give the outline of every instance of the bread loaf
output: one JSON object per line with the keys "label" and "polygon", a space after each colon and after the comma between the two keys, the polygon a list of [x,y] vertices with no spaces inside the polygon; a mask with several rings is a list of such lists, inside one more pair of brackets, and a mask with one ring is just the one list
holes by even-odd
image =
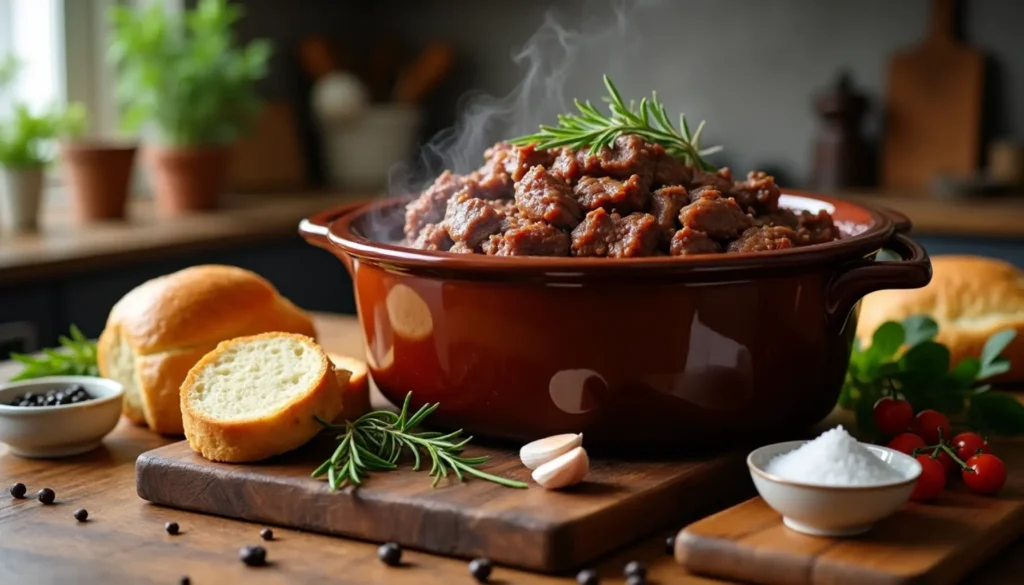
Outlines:
{"label": "bread loaf", "polygon": [[100,375],[120,382],[125,388],[124,416],[161,434],[180,435],[183,431],[180,409],[179,389],[189,370],[221,341],[236,337],[276,331],[316,336],[311,319],[278,293],[268,281],[249,271],[232,266],[204,265],[189,268],[151,280],[133,289],[113,307],[97,345]]}
{"label": "bread loaf", "polygon": [[371,411],[368,370],[365,362],[354,357],[328,352],[328,357],[336,368],[351,372],[348,382],[343,395],[344,409],[335,421],[354,420]]}
{"label": "bread loaf", "polygon": [[1019,333],[1002,354],[1011,361],[1011,370],[996,381],[1024,381],[1024,272],[1006,262],[978,256],[936,256],[932,259],[933,277],[929,285],[921,289],[880,291],[867,296],[862,303],[857,333],[862,345],[868,346],[874,331],[885,321],[901,321],[911,315],[925,314],[934,319],[940,328],[937,340],[949,348],[953,366],[965,357],[979,357],[986,340],[993,334],[1004,329],[1014,329]]}
{"label": "bread loaf", "polygon": [[210,460],[228,462],[248,462],[257,461],[296,449],[311,440],[322,428],[315,418],[331,422],[342,412],[344,390],[351,372],[335,368],[323,350],[310,337],[284,333],[266,333],[222,342],[191,369],[181,387],[180,400],[185,434],[191,448]]}

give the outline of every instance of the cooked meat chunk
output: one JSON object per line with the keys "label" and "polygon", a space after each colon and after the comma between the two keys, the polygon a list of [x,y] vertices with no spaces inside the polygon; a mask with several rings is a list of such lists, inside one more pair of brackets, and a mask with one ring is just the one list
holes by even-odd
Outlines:
{"label": "cooked meat chunk", "polygon": [[447,251],[452,247],[453,242],[444,226],[437,224],[427,224],[420,232],[416,239],[412,244],[412,247],[432,251]]}
{"label": "cooked meat chunk", "polygon": [[514,184],[511,178],[502,167],[494,167],[486,165],[470,174],[468,178],[475,181],[477,188],[474,196],[484,199],[495,200],[510,199],[513,195]]}
{"label": "cooked meat chunk", "polygon": [[464,243],[466,242],[456,242],[448,251],[451,253],[471,254],[475,253],[475,250]]}
{"label": "cooked meat chunk", "polygon": [[700,169],[695,170],[691,182],[691,191],[701,186],[706,186],[713,187],[723,193],[727,193],[732,190],[734,185],[731,172],[728,167],[724,167],[715,172],[705,171]]}
{"label": "cooked meat chunk", "polygon": [[534,145],[516,146],[503,142],[485,151],[486,165],[496,168],[502,168],[513,181],[519,181],[532,168],[539,165],[548,168],[554,163],[556,153],[546,150],[537,150]]}
{"label": "cooked meat chunk", "polygon": [[686,188],[679,185],[662,187],[654,192],[650,201],[650,210],[667,235],[671,236],[671,230],[675,229],[680,210],[691,201]]}
{"label": "cooked meat chunk", "polygon": [[706,186],[699,186],[694,188],[689,191],[689,202],[695,202],[701,199],[717,199],[723,197],[723,192],[716,187],[704,185]]}
{"label": "cooked meat chunk", "polygon": [[653,215],[642,213],[634,213],[624,217],[614,213],[609,214],[605,209],[599,208],[590,212],[572,233],[572,249],[575,256],[633,257],[650,255],[654,252],[661,229]]}
{"label": "cooked meat chunk", "polygon": [[674,233],[671,239],[670,248],[671,255],[695,255],[713,253],[718,253],[722,251],[721,246],[709,237],[706,233],[694,230],[688,227],[684,227]]}
{"label": "cooked meat chunk", "polygon": [[653,182],[654,186],[682,185],[690,183],[692,179],[691,169],[685,165],[675,157],[668,153],[659,145],[654,145],[654,149],[656,153],[656,161]]}
{"label": "cooked meat chunk", "polygon": [[799,218],[796,213],[788,209],[780,209],[773,213],[756,216],[754,219],[755,226],[785,226],[795,230],[800,227]]}
{"label": "cooked meat chunk", "polygon": [[529,219],[546,221],[559,228],[572,229],[579,223],[582,214],[579,205],[573,197],[571,187],[563,181],[548,173],[544,166],[535,166],[516,184],[515,193],[516,205],[522,215]]}
{"label": "cooked meat chunk", "polygon": [[582,168],[578,160],[577,152],[568,148],[564,148],[560,150],[551,166],[551,174],[571,185],[575,184],[583,175]]}
{"label": "cooked meat chunk", "polygon": [[778,204],[781,193],[779,189],[775,184],[773,177],[763,172],[750,172],[746,181],[737,183],[731,192],[733,196],[744,211],[753,215],[770,214],[779,210]]}
{"label": "cooked meat chunk", "polygon": [[717,240],[729,240],[735,238],[745,230],[753,225],[753,219],[744,213],[732,198],[715,197],[715,198],[706,197],[697,200],[682,208],[679,215],[681,226],[706,233],[710,237]]}
{"label": "cooked meat chunk", "polygon": [[641,183],[639,175],[633,175],[624,182],[608,177],[584,177],[576,185],[573,190],[574,196],[583,209],[590,210],[602,207],[622,213],[626,213],[644,209],[648,195],[647,189]]}
{"label": "cooked meat chunk", "polygon": [[816,215],[804,210],[798,217],[798,231],[801,236],[801,245],[825,243],[839,238],[839,229],[835,226],[832,216],[823,210],[820,210]]}
{"label": "cooked meat chunk", "polygon": [[568,256],[570,248],[570,239],[569,235],[547,223],[537,222],[525,222],[498,235],[492,235],[483,246],[483,252],[490,255],[505,256]]}
{"label": "cooked meat chunk", "polygon": [[404,232],[408,241],[415,241],[423,226],[440,222],[444,217],[447,207],[448,200],[456,193],[468,187],[472,188],[475,183],[472,179],[453,174],[449,171],[445,171],[419,197],[407,206]]}
{"label": "cooked meat chunk", "polygon": [[796,231],[784,226],[765,226],[763,227],[752,227],[748,229],[737,239],[729,244],[727,252],[756,252],[786,249],[795,247],[799,237]]}
{"label": "cooked meat chunk", "polygon": [[[623,180],[627,179],[633,175],[639,175],[642,186],[649,188],[653,180],[657,157],[654,147],[637,135],[625,135],[616,138],[612,148],[604,147],[594,154],[590,154],[589,149],[581,149],[575,153],[578,165],[576,171],[588,176],[606,176]],[[570,170],[566,175],[560,170],[558,174],[571,181],[576,178]],[[572,167],[563,161],[561,167],[556,159],[556,168]],[[559,159],[565,154],[564,150]]]}
{"label": "cooked meat chunk", "polygon": [[497,211],[495,207],[482,199],[471,196],[470,192],[464,191],[457,194],[449,200],[447,211],[444,221],[448,233],[453,241],[465,243],[469,248],[476,248],[491,235],[499,232],[502,223],[503,215]]}

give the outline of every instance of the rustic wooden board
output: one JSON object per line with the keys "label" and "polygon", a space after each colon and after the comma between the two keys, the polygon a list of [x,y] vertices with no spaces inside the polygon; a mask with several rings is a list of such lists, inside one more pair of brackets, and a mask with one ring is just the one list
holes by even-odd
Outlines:
{"label": "rustic wooden board", "polygon": [[958,42],[954,35],[955,28],[956,0],[932,0],[933,4],[929,36],[919,45],[896,54],[891,61],[888,74],[882,180],[885,188],[916,191],[928,189],[938,173],[962,178],[972,176],[978,167],[984,68],[984,57],[980,52]]}
{"label": "rustic wooden board", "polygon": [[[443,483],[433,490],[426,472],[398,471],[374,475],[357,489],[347,488],[331,493],[325,482],[310,479],[309,474],[330,452],[332,447],[322,441],[285,457],[259,465],[214,464],[193,453],[184,441],[143,453],[136,462],[136,483],[139,496],[156,504],[250,521],[380,542],[395,541],[405,546],[434,553],[462,557],[486,556],[496,563],[547,572],[558,572],[580,567],[613,550],[660,529],[676,526],[747,498],[753,492],[742,453],[684,461],[631,461],[593,460],[587,481],[564,492],[547,491],[532,483],[529,490],[512,489],[473,479],[465,484]],[[491,455],[488,471],[529,482],[529,474],[512,451],[480,447],[471,453]]]}
{"label": "rustic wooden board", "polygon": [[692,524],[680,532],[676,544],[676,558],[691,572],[740,581],[785,585],[951,584],[961,582],[967,574],[1015,540],[1024,532],[1024,480],[1020,472],[1024,463],[1024,442],[1015,441],[995,445],[995,451],[1005,462],[1010,472],[1007,485],[998,497],[977,496],[966,492],[957,480],[932,504],[911,503],[861,537],[846,539],[819,538],[799,534],[784,527],[780,516],[757,497]]}

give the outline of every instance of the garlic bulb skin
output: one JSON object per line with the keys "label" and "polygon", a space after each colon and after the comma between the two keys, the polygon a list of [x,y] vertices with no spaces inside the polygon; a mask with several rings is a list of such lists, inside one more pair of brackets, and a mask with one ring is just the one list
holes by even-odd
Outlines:
{"label": "garlic bulb skin", "polygon": [[558,489],[574,485],[582,481],[589,471],[589,459],[585,450],[581,447],[576,447],[571,450],[540,466],[532,472],[532,479],[546,489]]}
{"label": "garlic bulb skin", "polygon": [[527,468],[534,470],[540,466],[573,449],[582,445],[582,434],[569,433],[551,436],[534,441],[522,447],[520,451],[520,459]]}

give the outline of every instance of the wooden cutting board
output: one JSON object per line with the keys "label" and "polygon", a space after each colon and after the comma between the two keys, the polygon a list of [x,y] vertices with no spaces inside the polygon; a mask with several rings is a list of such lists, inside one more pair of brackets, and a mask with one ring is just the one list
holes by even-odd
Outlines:
{"label": "wooden cutting board", "polygon": [[324,481],[310,479],[309,473],[334,450],[330,442],[319,441],[297,452],[263,464],[237,465],[211,463],[192,452],[185,441],[143,453],[135,463],[138,496],[155,504],[256,522],[379,542],[394,541],[411,548],[458,557],[485,556],[500,564],[545,572],[559,572],[580,567],[617,548],[659,530],[679,525],[748,498],[753,491],[743,453],[676,461],[621,461],[593,459],[587,481],[564,492],[546,491],[530,481],[528,472],[512,450],[478,447],[466,453],[491,455],[486,470],[530,483],[529,490],[513,489],[474,479],[463,484],[443,482],[434,490],[425,471],[402,470],[375,474],[356,489],[348,488],[332,493]]}
{"label": "wooden cutting board", "polygon": [[974,174],[978,166],[984,67],[984,59],[981,53],[958,42],[955,35],[956,0],[933,0],[930,31],[923,43],[895,55],[889,65],[883,156],[882,181],[885,188],[914,191],[927,190],[937,174],[944,174],[957,177],[968,177]]}
{"label": "wooden cutting board", "polygon": [[997,498],[968,494],[958,480],[954,490],[947,489],[934,503],[924,504],[911,503],[898,513],[878,524],[864,536],[847,539],[818,538],[799,534],[784,527],[778,514],[757,497],[692,524],[681,531],[676,539],[676,558],[691,572],[746,582],[785,585],[951,584],[960,582],[968,573],[1011,543],[1024,532],[1024,442],[994,444],[995,453],[1003,458],[1009,472],[1007,485]]}

